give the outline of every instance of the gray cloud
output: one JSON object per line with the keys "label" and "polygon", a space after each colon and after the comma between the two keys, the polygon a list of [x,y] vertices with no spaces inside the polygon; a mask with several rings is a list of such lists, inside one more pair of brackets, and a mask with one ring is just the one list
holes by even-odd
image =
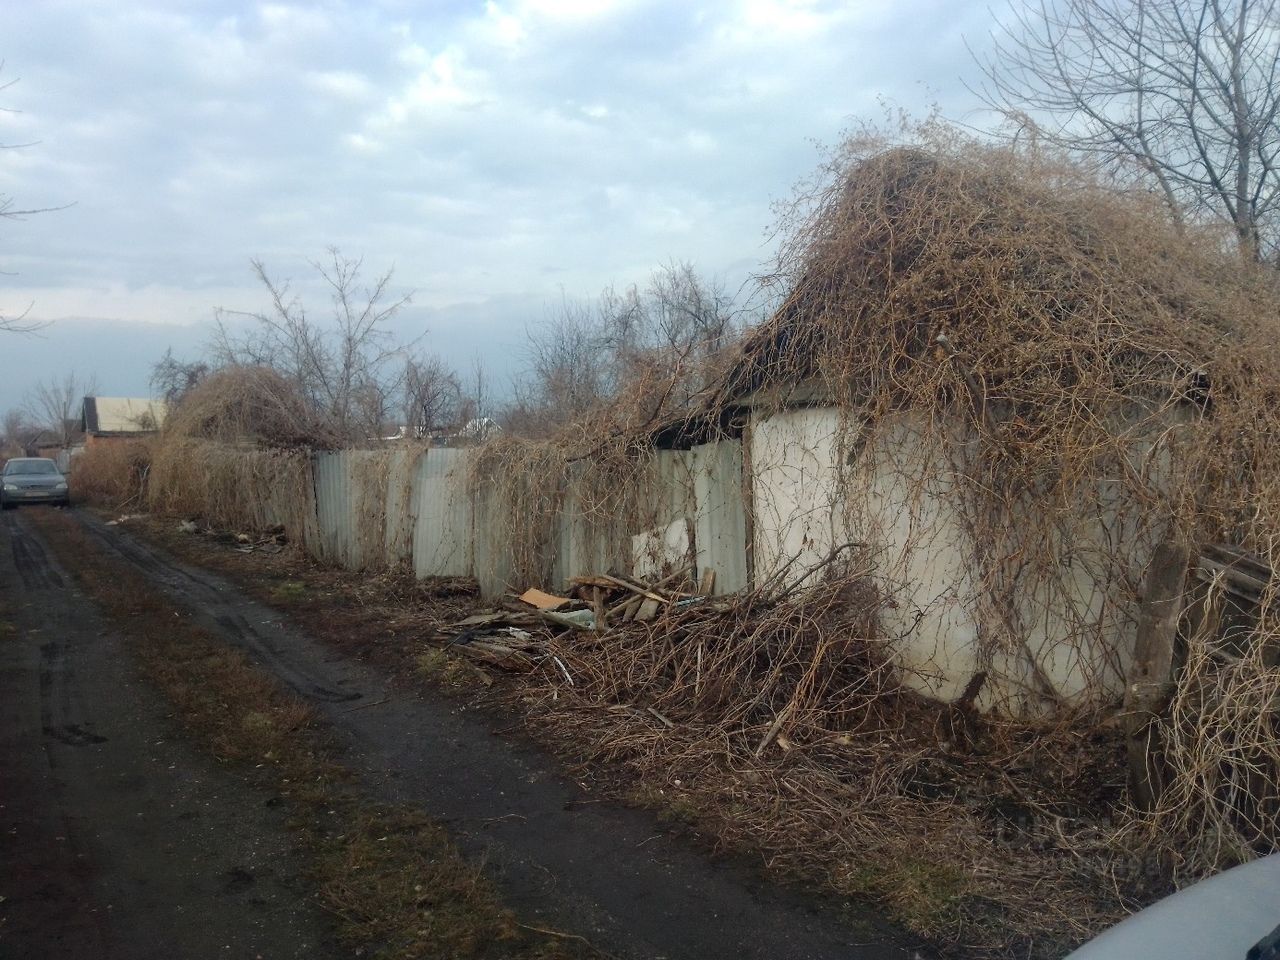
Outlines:
{"label": "gray cloud", "polygon": [[[131,344],[129,358],[160,354],[169,340],[200,343],[216,306],[251,307],[262,302],[246,268],[252,255],[307,286],[306,259],[332,243],[365,256],[371,268],[392,264],[429,324],[428,347],[462,357],[498,342],[521,343],[524,325],[562,292],[590,294],[608,282],[637,282],[670,256],[692,259],[708,272],[734,274],[767,257],[771,204],[817,163],[813,140],[832,142],[853,115],[877,114],[880,95],[917,110],[934,97],[953,116],[973,106],[958,78],[971,73],[961,37],[983,39],[986,6],[927,0],[842,2],[766,0],[695,4],[673,0],[506,0],[489,3],[117,3],[29,3],[7,12],[6,76],[22,79],[5,93],[19,113],[1,116],[0,141],[40,140],[39,145],[0,154],[0,189],[29,205],[76,205],[6,226],[0,308],[32,301],[39,316],[91,318],[64,324],[45,344],[85,338],[97,321]],[[0,344],[0,408],[15,402],[20,382],[56,370],[63,357],[7,340]],[[103,388],[132,393],[146,388],[140,361],[126,362],[108,351],[97,354]]]}

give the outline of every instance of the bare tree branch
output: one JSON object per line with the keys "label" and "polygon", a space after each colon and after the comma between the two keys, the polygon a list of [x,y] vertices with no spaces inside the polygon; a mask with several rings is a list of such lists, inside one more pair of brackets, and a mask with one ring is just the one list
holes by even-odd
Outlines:
{"label": "bare tree branch", "polygon": [[63,447],[69,446],[73,435],[76,431],[74,425],[79,418],[83,399],[96,391],[96,378],[91,375],[82,377],[71,371],[60,377],[52,377],[38,384],[27,402],[27,412],[33,422],[43,429],[55,435]]}
{"label": "bare tree branch", "polygon": [[[219,310],[212,352],[218,365],[271,366],[296,384],[313,408],[338,437],[354,439],[380,436],[395,408],[410,367],[392,362],[405,357],[415,343],[401,344],[386,327],[393,317],[410,302],[411,295],[390,299],[391,271],[378,276],[370,287],[361,287],[362,260],[344,257],[335,247],[324,262],[311,262],[330,292],[331,316],[326,324],[313,321],[287,281],[272,279],[262,261],[252,260],[253,272],[268,293],[270,308],[260,312]],[[246,330],[231,321],[238,319],[251,321]]]}
{"label": "bare tree branch", "polygon": [[977,92],[1019,131],[1030,127],[1046,142],[1091,159],[1121,185],[1157,191],[1177,221],[1216,222],[1226,225],[1244,258],[1274,259],[1280,242],[1280,169],[1276,163],[1280,153],[1280,0],[1037,0],[1015,10],[1011,19],[1000,28],[992,54],[979,60],[985,81]]}

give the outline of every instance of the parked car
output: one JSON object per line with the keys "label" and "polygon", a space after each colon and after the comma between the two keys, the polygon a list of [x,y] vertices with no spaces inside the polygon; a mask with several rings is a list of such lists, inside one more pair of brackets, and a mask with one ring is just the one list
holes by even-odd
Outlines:
{"label": "parked car", "polygon": [[1065,960],[1278,960],[1280,954],[1280,854],[1273,854],[1208,878],[1143,909],[1070,954]]}
{"label": "parked car", "polygon": [[44,458],[16,458],[8,461],[0,473],[0,509],[11,509],[21,503],[51,503],[65,505],[69,503],[69,487],[67,479],[59,470],[54,461]]}

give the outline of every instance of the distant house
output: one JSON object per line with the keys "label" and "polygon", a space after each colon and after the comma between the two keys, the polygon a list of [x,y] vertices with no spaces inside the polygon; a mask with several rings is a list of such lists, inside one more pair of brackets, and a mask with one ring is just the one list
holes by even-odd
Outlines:
{"label": "distant house", "polygon": [[167,413],[167,408],[163,401],[141,398],[85,397],[83,401],[81,425],[85,435],[85,443],[87,447],[106,441],[125,439],[134,439],[157,432],[163,424]]}
{"label": "distant house", "polygon": [[41,431],[27,446],[25,451],[28,456],[41,457],[56,460],[60,452],[66,447],[61,436],[50,431]]}
{"label": "distant house", "polygon": [[23,455],[30,457],[39,457],[54,460],[63,471],[68,469],[72,457],[84,449],[84,437],[81,418],[65,420],[61,431],[53,430],[41,430],[31,435],[22,448]]}

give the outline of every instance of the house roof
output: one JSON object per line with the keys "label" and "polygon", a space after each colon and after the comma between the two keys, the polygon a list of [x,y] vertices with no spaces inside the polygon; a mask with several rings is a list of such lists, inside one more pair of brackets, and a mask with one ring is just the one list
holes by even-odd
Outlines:
{"label": "house roof", "polygon": [[163,401],[146,398],[85,397],[83,403],[83,428],[87,433],[100,434],[129,434],[154,432],[162,426],[167,414],[167,408]]}

